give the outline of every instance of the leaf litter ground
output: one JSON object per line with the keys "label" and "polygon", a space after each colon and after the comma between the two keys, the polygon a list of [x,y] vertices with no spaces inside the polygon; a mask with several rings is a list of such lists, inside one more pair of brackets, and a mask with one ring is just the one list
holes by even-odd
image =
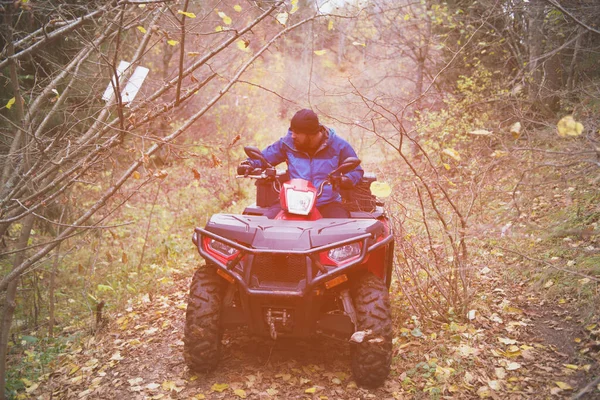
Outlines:
{"label": "leaf litter ground", "polygon": [[[407,328],[397,328],[392,371],[384,386],[376,389],[360,388],[353,382],[349,366],[350,354],[347,342],[319,336],[309,341],[270,340],[252,337],[243,329],[226,332],[223,342],[223,358],[218,370],[208,374],[195,374],[187,369],[182,356],[182,336],[189,276],[177,276],[170,292],[153,299],[143,298],[120,315],[110,316],[110,322],[98,333],[74,345],[59,360],[55,369],[30,386],[23,398],[111,399],[365,399],[489,398],[494,399],[525,399],[568,398],[576,395],[600,373],[595,326],[579,327],[575,310],[569,310],[569,303],[550,304],[527,292],[523,286],[509,283],[487,267],[479,276],[480,292],[483,296],[473,319],[469,323],[421,324],[413,318]],[[580,399],[600,398],[600,389],[594,386]]]}

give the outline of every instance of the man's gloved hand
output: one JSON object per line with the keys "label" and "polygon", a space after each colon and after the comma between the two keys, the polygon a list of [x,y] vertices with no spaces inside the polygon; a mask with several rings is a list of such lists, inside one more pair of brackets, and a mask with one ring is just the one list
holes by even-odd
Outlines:
{"label": "man's gloved hand", "polygon": [[351,189],[355,186],[354,185],[351,179],[346,176],[342,176],[339,184],[341,189]]}
{"label": "man's gloved hand", "polygon": [[246,161],[241,162],[239,166],[237,168],[237,174],[240,175],[246,175],[250,173],[254,168],[252,164],[249,160],[244,160]]}

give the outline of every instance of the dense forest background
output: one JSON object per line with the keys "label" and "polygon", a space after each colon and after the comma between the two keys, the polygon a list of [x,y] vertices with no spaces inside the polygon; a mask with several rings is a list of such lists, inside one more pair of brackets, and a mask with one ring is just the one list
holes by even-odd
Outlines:
{"label": "dense forest background", "polygon": [[[155,302],[189,277],[200,261],[190,241],[192,231],[215,212],[240,212],[253,198],[253,185],[235,178],[235,166],[244,158],[243,145],[265,146],[285,133],[291,117],[299,108],[313,108],[324,122],[353,144],[365,166],[393,188],[386,204],[396,230],[394,302],[398,338],[419,339],[428,326],[462,326],[494,320],[485,290],[511,285],[538,293],[540,305],[567,304],[581,313],[570,322],[582,328],[582,354],[598,358],[598,283],[600,279],[600,6],[596,0],[366,1],[229,1],[159,0],[85,1],[20,0],[0,2],[2,17],[0,44],[0,280],[2,315],[0,334],[0,396],[29,396],[72,344],[98,332],[138,301]],[[424,396],[448,394],[447,378],[459,373],[443,371],[444,380],[403,387]],[[133,80],[137,66],[149,69],[141,88]],[[486,397],[480,386],[465,389],[464,396]],[[486,278],[491,270],[498,274],[491,287]],[[488,390],[501,390],[488,383]]]}

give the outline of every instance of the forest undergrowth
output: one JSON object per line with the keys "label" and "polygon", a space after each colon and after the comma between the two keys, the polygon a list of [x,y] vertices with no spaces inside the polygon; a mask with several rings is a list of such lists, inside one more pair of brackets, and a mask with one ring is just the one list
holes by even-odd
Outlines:
{"label": "forest undergrowth", "polygon": [[[239,212],[253,194],[251,186],[217,178],[217,164],[199,174],[190,161],[166,166],[159,178],[136,194],[110,222],[116,226],[97,235],[84,236],[61,258],[70,279],[87,281],[85,293],[62,291],[57,304],[57,328],[52,339],[47,338],[42,322],[38,331],[20,332],[11,340],[9,387],[15,398],[197,398],[309,398],[313,399],[396,398],[594,398],[599,395],[600,321],[598,284],[600,273],[600,198],[597,166],[577,162],[558,168],[555,163],[562,153],[575,152],[581,141],[557,141],[541,154],[528,150],[529,157],[509,157],[497,168],[491,189],[482,193],[481,205],[468,230],[474,295],[467,315],[454,315],[450,309],[446,322],[420,317],[407,302],[396,281],[391,288],[395,326],[392,373],[382,388],[369,390],[355,386],[350,373],[348,344],[320,337],[307,342],[271,341],[251,337],[243,330],[225,333],[223,362],[218,370],[204,376],[189,372],[182,358],[182,335],[188,285],[193,271],[201,262],[190,239],[194,226],[202,226],[209,215],[215,212]],[[536,148],[552,130],[533,131],[513,147]],[[394,192],[410,193],[412,180],[408,174],[393,185]],[[404,194],[404,211],[412,200]]]}

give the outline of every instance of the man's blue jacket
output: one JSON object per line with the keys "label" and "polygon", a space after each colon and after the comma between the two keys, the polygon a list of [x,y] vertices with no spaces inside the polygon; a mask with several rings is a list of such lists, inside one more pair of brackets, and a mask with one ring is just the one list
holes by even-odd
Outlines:
{"label": "man's blue jacket", "polygon": [[[349,143],[337,135],[333,129],[325,127],[327,137],[316,152],[311,156],[307,153],[296,149],[293,142],[291,130],[285,136],[262,151],[263,155],[268,162],[274,166],[286,160],[290,179],[298,178],[308,180],[317,188],[326,179],[328,174],[338,167],[342,161],[349,157],[357,157],[356,153]],[[331,185],[325,185],[322,194],[317,201],[318,206],[334,202],[341,202],[341,194],[333,189]],[[345,175],[356,185],[361,180],[364,170],[360,166]],[[264,167],[260,160],[250,160],[255,168]]]}

